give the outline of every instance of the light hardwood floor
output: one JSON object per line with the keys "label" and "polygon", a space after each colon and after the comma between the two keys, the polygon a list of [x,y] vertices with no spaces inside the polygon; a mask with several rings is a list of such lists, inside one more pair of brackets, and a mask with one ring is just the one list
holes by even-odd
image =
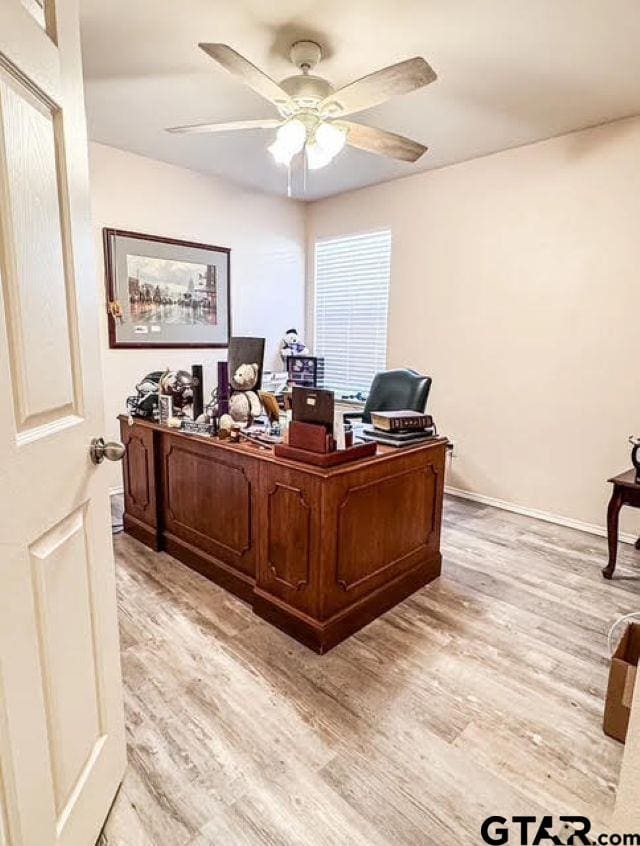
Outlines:
{"label": "light hardwood floor", "polygon": [[613,804],[623,746],[603,735],[601,721],[607,674],[607,629],[621,615],[640,608],[640,554],[623,545],[615,581],[606,583],[599,574],[607,556],[604,539],[450,497],[445,504],[443,576],[323,657],[313,653],[254,616],[249,607],[163,553],[155,554],[125,535],[115,537],[129,758],[128,771],[100,841],[105,846],[192,846],[251,844],[305,844],[446,846],[480,842],[479,825],[488,814],[584,813],[600,826],[607,823]]}

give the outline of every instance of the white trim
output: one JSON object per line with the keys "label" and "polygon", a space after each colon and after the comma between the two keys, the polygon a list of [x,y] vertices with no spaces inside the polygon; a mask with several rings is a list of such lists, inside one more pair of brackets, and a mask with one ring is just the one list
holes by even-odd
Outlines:
{"label": "white trim", "polygon": [[[572,518],[551,513],[501,500],[482,494],[451,487],[445,486],[445,493],[453,496],[487,505],[547,522],[567,527],[602,537],[607,537],[606,527],[577,520]],[[638,536],[626,533],[619,533],[619,541],[630,544],[635,544]]]}
{"label": "white trim", "polygon": [[110,487],[108,492],[110,497],[122,494],[124,493],[124,489],[122,485],[111,487]]}

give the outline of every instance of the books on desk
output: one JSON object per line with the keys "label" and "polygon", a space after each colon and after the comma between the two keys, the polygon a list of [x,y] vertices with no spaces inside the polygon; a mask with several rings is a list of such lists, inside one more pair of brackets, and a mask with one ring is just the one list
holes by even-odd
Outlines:
{"label": "books on desk", "polygon": [[432,439],[436,436],[436,432],[434,428],[408,433],[392,433],[376,430],[374,427],[364,426],[360,435],[365,441],[375,441],[379,443],[396,447],[403,447],[414,446],[426,441]]}
{"label": "books on desk", "polygon": [[372,424],[375,429],[389,432],[422,431],[433,426],[433,419],[431,415],[410,410],[391,411],[371,412],[371,420]]}
{"label": "books on desk", "polygon": [[437,433],[431,415],[417,413],[409,410],[371,413],[372,425],[366,425],[362,428],[361,435],[366,441],[375,441],[379,443],[396,447],[402,447],[413,446],[435,437]]}

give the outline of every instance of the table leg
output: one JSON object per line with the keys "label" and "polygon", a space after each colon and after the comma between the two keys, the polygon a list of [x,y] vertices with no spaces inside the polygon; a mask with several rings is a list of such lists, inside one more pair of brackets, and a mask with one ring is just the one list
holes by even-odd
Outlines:
{"label": "table leg", "polygon": [[612,579],[616,566],[618,539],[618,532],[619,514],[623,501],[621,493],[615,487],[608,506],[607,517],[608,549],[609,553],[608,564],[602,571],[603,578]]}

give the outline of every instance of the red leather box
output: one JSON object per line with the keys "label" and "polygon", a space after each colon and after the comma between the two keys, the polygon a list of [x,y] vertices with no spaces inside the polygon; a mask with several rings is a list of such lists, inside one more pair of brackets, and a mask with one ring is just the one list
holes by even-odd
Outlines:
{"label": "red leather box", "polygon": [[318,453],[326,453],[335,450],[335,441],[323,425],[296,421],[292,421],[289,426],[288,431],[288,444],[292,447]]}

